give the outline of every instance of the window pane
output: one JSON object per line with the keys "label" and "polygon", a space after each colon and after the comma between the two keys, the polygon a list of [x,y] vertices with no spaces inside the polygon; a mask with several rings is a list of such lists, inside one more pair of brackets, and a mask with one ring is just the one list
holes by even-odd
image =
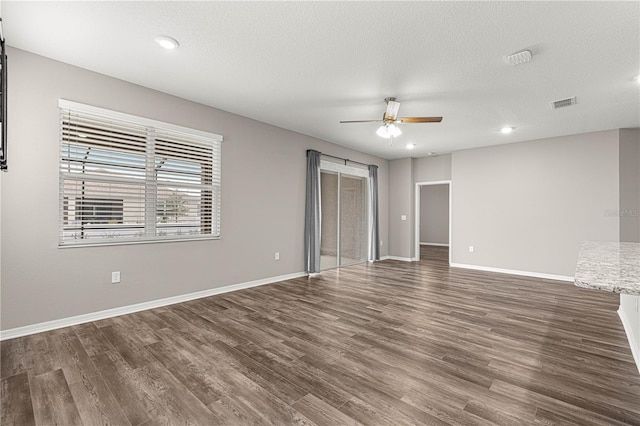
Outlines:
{"label": "window pane", "polygon": [[210,196],[205,195],[211,191],[203,191],[196,189],[178,189],[170,187],[158,187],[157,219],[156,232],[158,236],[194,236],[211,234],[211,207]]}
{"label": "window pane", "polygon": [[144,215],[145,191],[144,184],[132,184],[97,182],[68,179],[63,182],[63,195],[66,200],[62,238],[63,242],[90,240],[97,243],[101,240],[109,241],[122,238],[132,240],[140,239],[145,236],[144,229]]}
{"label": "window pane", "polygon": [[321,248],[320,265],[321,269],[326,269],[338,267],[338,218],[339,213],[338,194],[338,173],[321,171],[321,216],[322,220],[321,233]]}

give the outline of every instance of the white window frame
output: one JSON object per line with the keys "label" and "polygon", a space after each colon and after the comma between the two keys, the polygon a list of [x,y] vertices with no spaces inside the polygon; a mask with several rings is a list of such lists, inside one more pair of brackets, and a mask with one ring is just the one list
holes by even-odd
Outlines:
{"label": "white window frame", "polygon": [[[176,125],[155,120],[62,99],[59,99],[58,104],[61,114],[66,111],[83,114],[87,114],[114,121],[146,127],[148,141],[146,150],[147,162],[147,176],[144,181],[145,191],[144,235],[139,237],[127,237],[111,239],[95,239],[65,240],[64,235],[65,225],[64,186],[65,178],[69,179],[72,175],[63,171],[62,147],[63,143],[62,128],[62,118],[60,124],[60,135],[59,164],[60,168],[59,187],[59,207],[58,248],[116,245],[167,242],[220,239],[221,229],[221,204],[220,200],[222,187],[221,178],[221,146],[223,139],[221,135]],[[217,172],[217,182],[210,184],[217,189],[212,199],[211,214],[211,234],[190,235],[178,236],[164,236],[156,234],[156,221],[158,196],[156,180],[149,177],[149,168],[154,171],[153,154],[153,134],[157,131],[166,131],[181,134],[201,141],[204,140],[211,143],[214,156],[212,165],[215,175]]]}

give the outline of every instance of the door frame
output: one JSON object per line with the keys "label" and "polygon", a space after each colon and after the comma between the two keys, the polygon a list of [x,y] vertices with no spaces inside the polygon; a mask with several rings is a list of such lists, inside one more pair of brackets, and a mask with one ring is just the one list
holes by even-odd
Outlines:
{"label": "door frame", "polygon": [[449,203],[448,207],[449,221],[449,233],[448,237],[449,241],[449,253],[448,258],[449,265],[451,264],[452,248],[452,180],[443,180],[439,181],[435,181],[415,182],[415,203],[414,238],[415,242],[414,253],[414,260],[419,262],[420,258],[420,203],[421,205],[420,195],[422,186],[447,185],[449,190]]}
{"label": "door frame", "polygon": [[368,169],[364,169],[330,161],[321,160],[320,172],[335,173],[338,177],[337,224],[337,265],[334,267],[323,269],[321,271],[338,268],[342,267],[341,252],[341,212],[341,180],[343,175],[347,177],[356,178],[363,178],[365,185],[365,194],[366,216],[365,221],[367,224],[367,254],[365,259],[362,263],[367,263],[369,254],[368,246],[370,245],[370,236],[368,231],[370,227],[370,211],[369,179],[370,179]]}

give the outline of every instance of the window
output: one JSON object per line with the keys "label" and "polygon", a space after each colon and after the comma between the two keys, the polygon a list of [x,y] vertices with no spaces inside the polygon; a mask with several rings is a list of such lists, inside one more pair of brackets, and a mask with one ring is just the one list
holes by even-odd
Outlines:
{"label": "window", "polygon": [[210,238],[218,238],[220,234],[221,156],[221,136],[71,102],[60,99],[61,120],[59,246]]}

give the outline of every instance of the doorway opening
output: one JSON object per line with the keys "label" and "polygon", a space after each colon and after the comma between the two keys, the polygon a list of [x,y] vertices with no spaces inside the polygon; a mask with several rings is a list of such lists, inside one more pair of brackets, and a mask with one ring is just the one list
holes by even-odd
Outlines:
{"label": "doorway opening", "polygon": [[449,247],[448,254],[449,265],[451,262],[451,207],[452,203],[451,192],[451,180],[445,181],[423,182],[416,182],[415,195],[415,246],[414,250],[416,262],[420,260],[420,247],[423,245]]}

